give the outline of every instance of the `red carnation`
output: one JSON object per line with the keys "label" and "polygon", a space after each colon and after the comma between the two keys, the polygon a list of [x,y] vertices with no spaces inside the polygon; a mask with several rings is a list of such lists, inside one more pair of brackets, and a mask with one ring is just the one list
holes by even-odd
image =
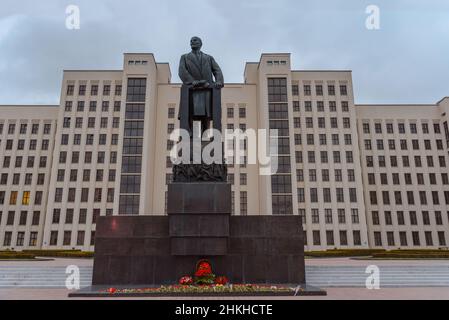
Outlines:
{"label": "red carnation", "polygon": [[220,285],[226,285],[229,281],[226,276],[220,276],[215,279],[215,284]]}
{"label": "red carnation", "polygon": [[182,285],[191,285],[193,284],[193,280],[192,277],[188,276],[186,276],[182,277],[179,281],[179,284]]}

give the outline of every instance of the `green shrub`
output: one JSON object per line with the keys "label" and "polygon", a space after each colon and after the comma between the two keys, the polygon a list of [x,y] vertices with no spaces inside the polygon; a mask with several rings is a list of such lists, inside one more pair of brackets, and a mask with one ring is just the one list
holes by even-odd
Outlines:
{"label": "green shrub", "polygon": [[8,251],[3,251],[1,252],[0,253],[0,260],[6,260],[25,259],[33,259],[36,257],[32,254],[29,254],[20,252]]}
{"label": "green shrub", "polygon": [[36,256],[45,257],[53,257],[72,258],[92,258],[94,254],[93,252],[84,251],[78,250],[25,250],[22,252],[32,254]]}
{"label": "green shrub", "polygon": [[333,250],[319,251],[311,251],[305,252],[305,256],[314,257],[339,257],[370,256],[374,254],[374,253],[378,253],[385,252],[385,250],[383,249],[331,249]]}
{"label": "green shrub", "polygon": [[420,259],[449,259],[449,251],[425,250],[394,250],[383,253],[379,253],[373,254],[373,258],[389,258]]}

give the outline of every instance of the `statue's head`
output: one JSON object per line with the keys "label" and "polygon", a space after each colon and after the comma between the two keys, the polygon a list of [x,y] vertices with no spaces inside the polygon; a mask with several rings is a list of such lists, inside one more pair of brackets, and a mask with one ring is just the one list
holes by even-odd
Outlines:
{"label": "statue's head", "polygon": [[198,37],[194,36],[196,37],[192,37],[190,43],[192,50],[200,50],[202,46],[202,40]]}

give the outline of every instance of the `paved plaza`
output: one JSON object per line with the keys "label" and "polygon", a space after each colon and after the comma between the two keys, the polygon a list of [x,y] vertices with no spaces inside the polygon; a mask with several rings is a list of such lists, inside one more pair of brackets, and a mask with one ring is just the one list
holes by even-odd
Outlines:
{"label": "paved plaza", "polygon": [[[320,287],[327,290],[328,295],[324,297],[292,297],[288,298],[260,297],[253,297],[258,300],[287,299],[307,300],[312,299],[351,299],[405,299],[449,300],[449,260],[371,260],[344,258],[322,258],[320,259],[306,259],[307,275],[308,283],[321,284]],[[45,261],[0,261],[0,300],[29,299],[48,299],[53,300],[68,299],[69,290],[64,288],[65,268],[72,265],[79,267],[81,278],[81,286],[89,286],[91,277],[92,259],[54,259]],[[365,285],[365,279],[370,275],[364,271],[370,264],[378,267],[380,271],[380,289],[367,289]],[[15,272],[18,280],[8,282],[11,278],[7,272]],[[41,272],[32,279],[25,280],[30,277],[31,272]],[[57,285],[51,285],[51,281],[57,281]],[[175,298],[156,298],[170,300]]]}

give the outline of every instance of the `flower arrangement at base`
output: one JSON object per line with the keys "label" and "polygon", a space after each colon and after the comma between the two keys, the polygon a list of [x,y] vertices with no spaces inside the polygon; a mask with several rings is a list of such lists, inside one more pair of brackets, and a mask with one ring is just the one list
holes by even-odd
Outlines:
{"label": "flower arrangement at base", "polygon": [[195,274],[194,283],[197,285],[209,285],[213,284],[215,280],[215,276],[212,272],[212,268],[210,262],[207,260],[202,260],[198,261]]}
{"label": "flower arrangement at base", "polygon": [[176,285],[147,288],[120,289],[108,290],[102,291],[111,295],[124,294],[167,294],[196,294],[233,293],[237,294],[246,293],[255,293],[282,294],[293,295],[295,292],[295,288],[284,286],[257,285],[251,284],[241,284],[227,285],[216,284],[212,285],[203,285],[199,286],[195,285]]}
{"label": "flower arrangement at base", "polygon": [[179,280],[179,284],[182,285],[192,285],[193,283],[193,278],[189,276],[185,276],[183,277]]}
{"label": "flower arrangement at base", "polygon": [[229,280],[228,281],[227,277],[223,276],[220,276],[215,278],[215,284],[218,285],[224,285],[228,284]]}

